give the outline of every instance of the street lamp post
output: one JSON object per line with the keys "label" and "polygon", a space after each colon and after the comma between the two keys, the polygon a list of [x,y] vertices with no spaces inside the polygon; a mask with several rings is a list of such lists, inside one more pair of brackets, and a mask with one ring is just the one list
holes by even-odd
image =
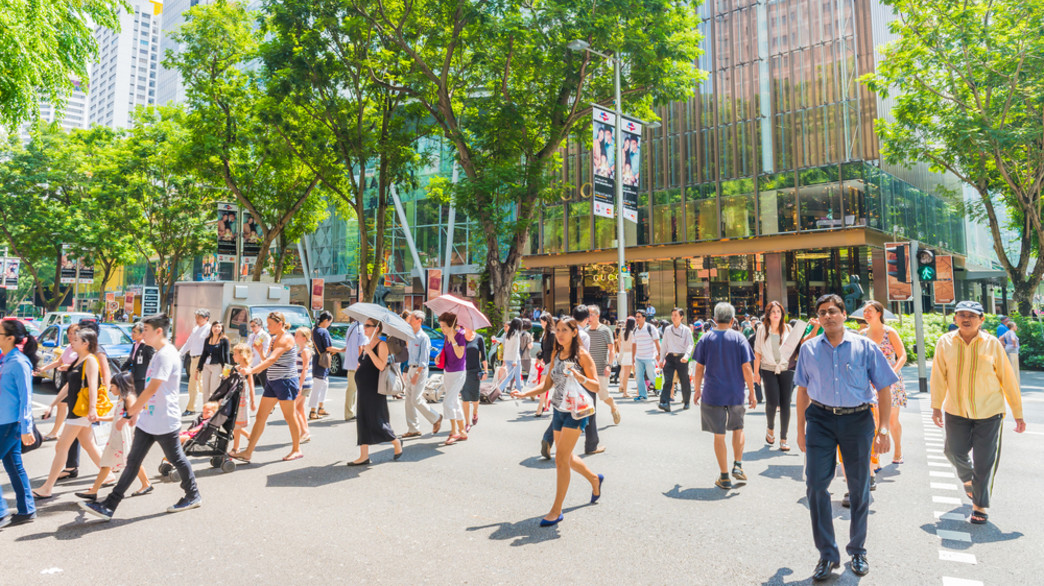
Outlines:
{"label": "street lamp post", "polygon": [[[626,267],[625,252],[625,235],[622,166],[622,120],[623,116],[621,94],[621,64],[618,54],[610,56],[590,48],[590,43],[580,39],[568,42],[567,47],[574,51],[586,51],[600,56],[613,62],[614,70],[614,91],[615,137],[614,141],[615,155],[614,173],[615,177],[615,192],[617,231],[617,249],[618,257],[617,266],[618,288],[617,301],[618,305],[617,314],[617,320],[625,319],[628,313],[627,294],[627,289],[625,285],[625,271]],[[657,128],[659,123],[644,123],[650,128]]]}

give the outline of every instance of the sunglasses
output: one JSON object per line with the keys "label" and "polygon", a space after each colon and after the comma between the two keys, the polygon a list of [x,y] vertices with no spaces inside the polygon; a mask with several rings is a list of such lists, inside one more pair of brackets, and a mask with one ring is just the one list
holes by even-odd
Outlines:
{"label": "sunglasses", "polygon": [[364,328],[370,328],[370,329],[378,327],[376,325],[367,323],[368,324],[364,324]]}

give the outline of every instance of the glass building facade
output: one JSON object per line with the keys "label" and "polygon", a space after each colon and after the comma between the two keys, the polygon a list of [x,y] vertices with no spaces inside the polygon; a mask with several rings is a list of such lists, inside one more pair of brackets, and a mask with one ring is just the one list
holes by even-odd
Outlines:
{"label": "glass building facade", "polygon": [[[739,308],[760,308],[768,299],[780,299],[793,312],[806,313],[809,301],[822,292],[839,292],[857,276],[868,297],[885,298],[883,244],[893,239],[916,239],[931,247],[964,255],[964,219],[924,185],[913,185],[882,169],[873,123],[882,108],[879,99],[857,80],[873,70],[883,10],[870,0],[710,0],[701,6],[703,50],[698,66],[709,74],[692,99],[659,108],[660,128],[645,131],[637,224],[626,222],[627,259],[637,279],[631,304],[667,309],[676,305],[691,308],[699,318],[707,315],[709,300],[731,299]],[[551,281],[542,304],[559,311],[579,302],[598,302],[615,310],[616,220],[593,216],[590,195],[590,155],[578,136],[564,146],[563,180],[576,188],[544,211],[525,263]],[[593,279],[608,270],[611,278]]]}

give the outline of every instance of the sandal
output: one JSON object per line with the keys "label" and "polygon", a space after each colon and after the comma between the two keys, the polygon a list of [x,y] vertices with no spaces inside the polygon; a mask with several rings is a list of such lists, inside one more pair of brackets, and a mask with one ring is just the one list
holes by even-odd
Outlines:
{"label": "sandal", "polygon": [[970,523],[975,524],[983,525],[987,523],[988,518],[988,514],[986,512],[978,511],[973,511],[970,518]]}
{"label": "sandal", "polygon": [[781,439],[780,442],[780,451],[785,452],[791,451],[786,439]]}
{"label": "sandal", "polygon": [[451,435],[444,443],[443,445],[452,445],[456,443],[456,442],[460,440],[460,436],[458,435]]}
{"label": "sandal", "polygon": [[766,444],[770,445],[774,445],[775,441],[775,439],[774,434],[772,430],[770,430],[766,433],[765,440]]}
{"label": "sandal", "polygon": [[892,461],[892,464],[896,465],[900,465],[904,463],[904,458],[900,457],[899,459],[895,460]]}
{"label": "sandal", "polygon": [[51,499],[56,498],[54,494],[44,496],[39,494],[34,490],[30,492],[32,492],[35,501],[42,501]]}
{"label": "sandal", "polygon": [[317,410],[311,410],[311,411],[308,416],[308,420],[311,421],[317,420],[320,418],[316,411]]}
{"label": "sandal", "polygon": [[317,412],[318,416],[321,417],[325,417],[331,415],[326,411],[320,407]]}
{"label": "sandal", "polygon": [[63,470],[58,477],[57,480],[74,479],[78,477],[78,468],[70,470],[68,469],[63,469]]}

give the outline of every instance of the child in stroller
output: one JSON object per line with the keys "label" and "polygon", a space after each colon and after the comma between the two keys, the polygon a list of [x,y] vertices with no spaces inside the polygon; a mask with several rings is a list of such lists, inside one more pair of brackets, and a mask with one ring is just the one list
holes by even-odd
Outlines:
{"label": "child in stroller", "polygon": [[[233,372],[223,379],[204,407],[204,413],[181,435],[185,456],[209,456],[211,466],[227,473],[235,470],[236,464],[227,456],[231,444],[243,386],[243,377]],[[177,472],[169,462],[164,459],[159,466],[159,473],[173,483],[180,480]]]}
{"label": "child in stroller", "polygon": [[209,422],[220,407],[219,403],[215,401],[209,401],[203,405],[201,414],[193,423],[189,428],[179,434],[180,443],[184,445],[189,440],[195,438],[198,434]]}

